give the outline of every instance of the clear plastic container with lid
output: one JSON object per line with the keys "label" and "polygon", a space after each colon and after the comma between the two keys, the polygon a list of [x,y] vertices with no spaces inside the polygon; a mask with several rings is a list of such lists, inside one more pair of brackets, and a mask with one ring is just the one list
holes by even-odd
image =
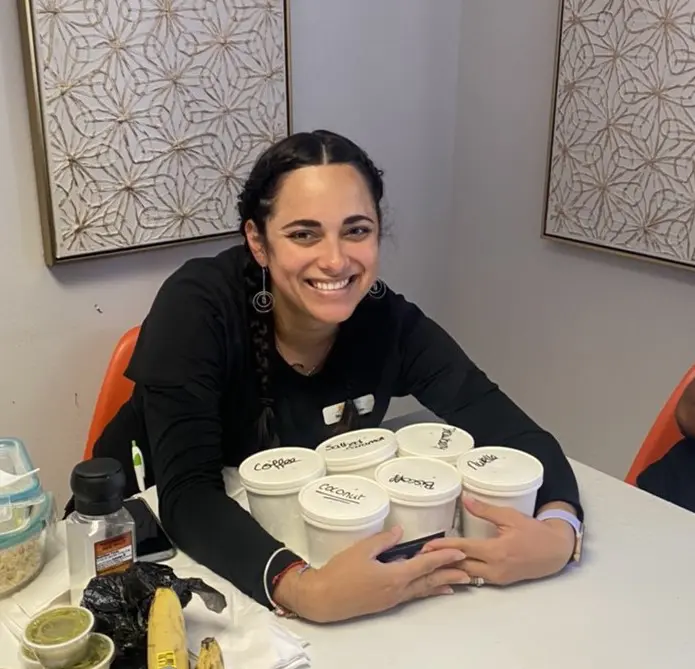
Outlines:
{"label": "clear plastic container with lid", "polygon": [[382,464],[376,471],[376,481],[388,492],[390,499],[390,511],[386,524],[388,529],[399,525],[403,531],[402,542],[424,537],[441,531],[450,532],[454,526],[456,513],[461,491],[461,477],[455,467],[443,461],[426,458],[412,457],[402,457]]}
{"label": "clear plastic container with lid", "polygon": [[314,567],[320,567],[330,560],[333,556],[364,538],[382,531],[390,506],[388,494],[381,486],[374,481],[360,476],[350,475],[330,475],[309,483],[300,492],[299,499],[302,515],[306,524],[308,544],[308,560]]}
{"label": "clear plastic container with lid", "polygon": [[474,447],[475,443],[473,437],[467,432],[457,427],[441,423],[418,423],[403,427],[396,432],[396,437],[398,444],[398,453],[400,457],[424,457],[442,460],[455,466],[460,456]]}
{"label": "clear plastic container with lid", "polygon": [[[489,504],[511,507],[531,517],[534,513],[537,493],[544,480],[544,469],[542,463],[532,455],[516,449],[499,446],[484,446],[460,456],[457,467],[461,476],[464,493]],[[497,531],[494,525],[471,514],[463,507],[463,533],[465,537],[480,538],[488,538],[496,535]]]}
{"label": "clear plastic container with lid", "polygon": [[396,434],[388,429],[380,428],[367,428],[345,433],[326,440],[317,447],[317,452],[322,455],[326,463],[326,469],[329,474],[349,474],[362,476],[373,479],[376,468],[384,462],[395,457],[397,450]]}
{"label": "clear plastic container with lid", "polygon": [[[37,474],[30,474],[9,485],[0,487],[0,597],[8,596],[31,582],[40,572],[45,562],[46,540],[54,521],[54,510],[53,497],[43,490]],[[0,470],[11,474],[20,475],[32,471],[34,467],[28,452],[20,440],[11,438],[0,438]]]}
{"label": "clear plastic container with lid", "polygon": [[308,483],[325,475],[325,464],[321,456],[311,449],[299,447],[283,447],[262,451],[247,458],[239,468],[239,476],[247,495],[250,513],[266,531],[304,558],[306,554],[306,535],[298,499],[299,492]]}

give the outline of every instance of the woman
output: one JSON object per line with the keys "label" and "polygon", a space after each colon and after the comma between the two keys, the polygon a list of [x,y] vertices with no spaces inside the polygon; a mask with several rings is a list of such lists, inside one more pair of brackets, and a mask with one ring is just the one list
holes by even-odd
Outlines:
{"label": "woman", "polygon": [[[115,454],[136,439],[146,455],[149,479],[157,482],[162,523],[176,543],[188,554],[264,604],[315,621],[334,621],[385,610],[409,599],[452,592],[451,586],[481,577],[499,583],[544,576],[561,570],[571,557],[575,534],[569,524],[556,518],[543,522],[511,512],[499,520],[495,511],[479,505],[472,511],[500,522],[501,537],[474,547],[462,539],[435,543],[410,561],[383,565],[374,556],[399,542],[400,531],[381,533],[341,553],[320,569],[310,569],[265,531],[237,503],[226,496],[221,468],[236,465],[253,452],[281,444],[314,446],[337,431],[380,425],[392,396],[413,395],[442,418],[471,432],[478,443],[504,444],[535,454],[545,465],[546,480],[538,495],[540,509],[557,507],[581,515],[576,480],[557,442],[527,417],[469,360],[454,341],[416,307],[386,288],[377,277],[382,223],[381,204],[383,192],[381,173],[363,151],[349,140],[329,132],[298,133],[272,146],[259,159],[237,201],[245,242],[216,256],[189,261],[163,284],[144,323],[127,375],[136,383],[134,394],[97,442],[95,455]],[[370,412],[358,409],[352,400],[371,394],[375,401]],[[323,408],[346,405],[337,421]],[[468,545],[476,554],[468,560],[460,548]]]}
{"label": "woman", "polygon": [[683,438],[672,446],[662,457],[647,467],[637,478],[637,487],[690,511],[695,512],[695,435],[695,380],[688,384],[676,405],[675,418]]}

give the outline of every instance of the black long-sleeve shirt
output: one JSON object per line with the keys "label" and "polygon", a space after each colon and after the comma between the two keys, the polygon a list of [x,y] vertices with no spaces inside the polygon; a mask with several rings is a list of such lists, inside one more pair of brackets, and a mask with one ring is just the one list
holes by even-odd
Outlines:
{"label": "black long-sleeve shirt", "polygon": [[[249,317],[242,273],[247,256],[242,247],[234,247],[214,257],[189,261],[163,284],[144,323],[127,374],[135,383],[134,395],[105,430],[95,449],[95,455],[114,455],[128,462],[130,441],[136,438],[145,455],[148,479],[157,483],[162,524],[182,550],[266,605],[262,573],[270,556],[281,544],[261,528],[247,512],[226,495],[221,471],[224,466],[237,466],[248,456],[265,446],[256,442],[255,424],[260,408],[248,326]],[[297,373],[272,348],[271,354],[271,386],[275,404],[275,428],[282,444],[314,448],[333,433],[334,427],[325,425],[322,408],[372,393],[376,401],[371,413],[358,417],[357,428],[379,426],[393,397],[412,395],[443,420],[469,431],[478,445],[507,445],[535,455],[544,464],[545,478],[538,495],[538,507],[550,501],[565,501],[581,511],[576,478],[557,441],[533,421],[475,366],[452,338],[405,298],[390,291],[381,299],[366,297],[340,329],[334,346],[321,372],[309,377]],[[273,560],[270,579],[297,558],[289,551]]]}

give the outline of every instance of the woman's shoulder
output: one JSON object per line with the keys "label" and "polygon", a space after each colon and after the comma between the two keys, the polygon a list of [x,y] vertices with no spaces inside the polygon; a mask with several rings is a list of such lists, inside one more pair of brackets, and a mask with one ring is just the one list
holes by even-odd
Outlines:
{"label": "woman's shoulder", "polygon": [[409,300],[402,294],[395,291],[387,285],[383,283],[383,290],[379,291],[376,296],[368,294],[357,307],[353,317],[358,324],[374,324],[379,323],[379,327],[387,326],[393,329],[398,329],[402,327],[407,327],[412,320],[424,315],[415,303]]}
{"label": "woman's shoulder", "polygon": [[227,362],[233,358],[230,347],[242,345],[241,331],[245,317],[243,273],[243,248],[233,247],[213,257],[191,259],[169,276],[161,286],[142,325],[129,370],[129,377],[134,380],[158,385],[178,383],[199,373],[207,362],[212,367],[226,368]]}

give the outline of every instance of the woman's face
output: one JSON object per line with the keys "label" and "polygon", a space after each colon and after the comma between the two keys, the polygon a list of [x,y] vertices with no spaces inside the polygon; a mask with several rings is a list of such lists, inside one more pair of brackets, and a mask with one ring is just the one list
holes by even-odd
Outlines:
{"label": "woman's face", "polygon": [[377,278],[379,251],[379,223],[370,191],[360,173],[350,165],[338,164],[306,167],[290,172],[283,180],[276,198],[272,217],[267,221],[265,245],[251,225],[247,230],[251,249],[260,265],[267,266],[272,280],[272,288],[277,306],[324,324],[337,324],[347,320]]}

